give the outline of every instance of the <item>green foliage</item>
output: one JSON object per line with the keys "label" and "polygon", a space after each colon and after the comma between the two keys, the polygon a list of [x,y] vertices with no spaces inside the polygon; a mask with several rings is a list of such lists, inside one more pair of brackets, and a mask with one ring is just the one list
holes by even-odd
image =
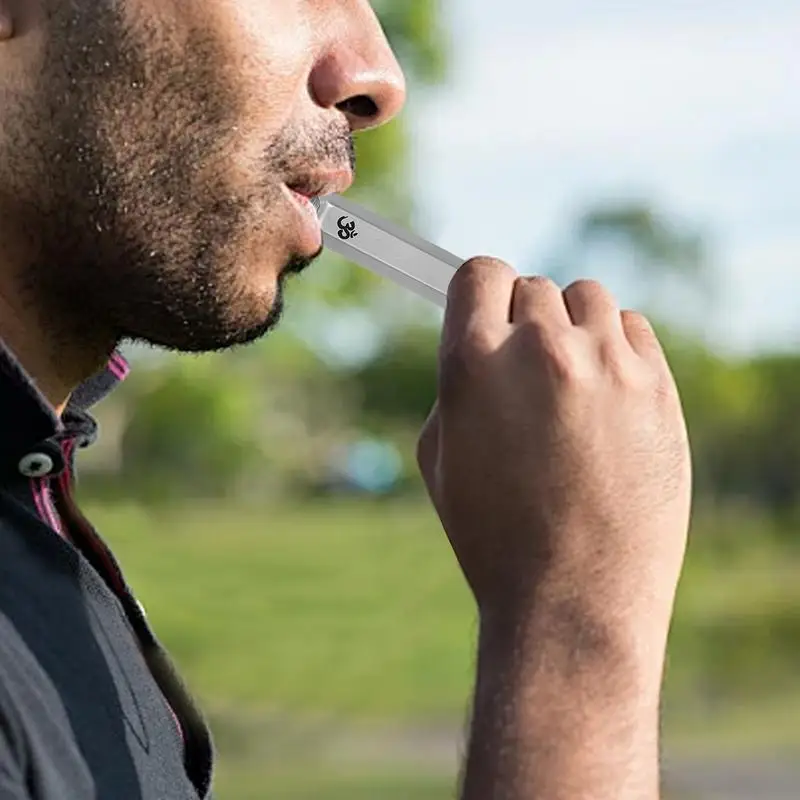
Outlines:
{"label": "green foliage", "polygon": [[739,371],[740,377],[749,379],[752,388],[749,394],[753,399],[737,430],[731,430],[728,437],[719,443],[717,458],[720,468],[720,484],[729,493],[735,492],[749,495],[756,502],[783,513],[790,512],[800,506],[800,427],[797,423],[797,410],[800,405],[800,358],[795,355],[782,355],[757,359]]}
{"label": "green foliage", "polygon": [[174,499],[178,496],[223,497],[233,492],[241,479],[262,462],[255,430],[258,408],[253,390],[245,383],[228,383],[217,359],[190,359],[186,358],[162,367],[149,385],[140,392],[133,407],[122,441],[122,475],[130,492],[153,501]]}
{"label": "green foliage", "polygon": [[372,4],[380,19],[388,38],[412,80],[421,84],[437,84],[446,78],[449,52],[447,33],[443,25],[442,0],[374,0]]}
{"label": "green foliage", "polygon": [[800,355],[786,354],[735,360],[722,358],[697,342],[662,331],[661,336],[681,393],[694,455],[695,490],[701,502],[709,500],[749,504],[782,515],[784,520],[793,519],[800,505],[800,429],[796,422],[796,410],[800,404]]}
{"label": "green foliage", "polygon": [[615,240],[633,250],[641,269],[647,273],[644,277],[659,282],[665,274],[672,273],[694,280],[700,278],[706,265],[706,244],[702,235],[696,231],[686,231],[647,204],[640,202],[625,202],[598,205],[587,210],[578,222],[576,233],[578,240],[585,245],[590,245],[596,241]]}
{"label": "green foliage", "polygon": [[390,340],[380,356],[349,377],[360,398],[359,412],[362,424],[375,426],[379,428],[386,424],[419,427],[425,419],[433,404],[436,394],[438,332],[430,328],[410,328],[398,334]]}
{"label": "green foliage", "polygon": [[[605,279],[625,268],[628,282],[634,282],[643,299],[636,304],[651,317],[662,322],[686,324],[693,315],[692,329],[703,331],[714,305],[715,276],[709,256],[707,239],[699,228],[673,218],[645,200],[611,200],[597,202],[587,207],[573,222],[569,239],[561,252],[546,265],[545,273],[563,286],[584,275],[581,270],[584,260],[599,253],[612,262]],[[604,279],[601,265],[599,279]]]}

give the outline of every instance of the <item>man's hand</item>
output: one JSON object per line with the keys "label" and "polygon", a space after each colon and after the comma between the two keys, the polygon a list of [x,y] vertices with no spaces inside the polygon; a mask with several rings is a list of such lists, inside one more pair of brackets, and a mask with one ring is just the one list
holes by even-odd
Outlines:
{"label": "man's hand", "polygon": [[691,501],[690,453],[679,397],[664,355],[649,323],[637,313],[620,312],[611,296],[595,282],[581,281],[562,291],[546,278],[520,278],[512,268],[491,259],[473,259],[459,270],[451,284],[442,343],[438,402],[419,440],[419,462],[433,502],[478,605],[480,616],[479,672],[475,700],[472,740],[465,776],[464,797],[477,800],[545,798],[649,798],[657,796],[657,709],[667,632],[686,543]]}

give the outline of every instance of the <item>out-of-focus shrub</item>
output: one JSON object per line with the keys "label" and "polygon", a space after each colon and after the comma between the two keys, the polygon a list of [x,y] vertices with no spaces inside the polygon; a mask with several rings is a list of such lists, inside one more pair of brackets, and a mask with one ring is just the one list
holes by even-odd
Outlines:
{"label": "out-of-focus shrub", "polygon": [[121,442],[122,476],[130,490],[137,495],[151,501],[178,499],[182,497],[219,498],[234,494],[242,481],[255,470],[263,470],[266,462],[257,436],[258,422],[258,404],[253,388],[246,383],[233,384],[219,373],[219,362],[215,359],[191,359],[183,358],[161,368],[150,386],[141,393],[133,407]]}

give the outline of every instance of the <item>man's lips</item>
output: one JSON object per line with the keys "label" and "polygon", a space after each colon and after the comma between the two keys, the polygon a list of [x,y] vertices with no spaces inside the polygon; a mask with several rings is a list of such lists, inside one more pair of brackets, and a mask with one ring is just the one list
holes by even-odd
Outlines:
{"label": "man's lips", "polygon": [[352,183],[353,177],[352,171],[348,169],[318,170],[294,177],[285,181],[284,185],[287,195],[297,211],[297,226],[295,230],[296,241],[295,246],[297,252],[304,256],[310,257],[318,253],[322,245],[322,231],[320,221],[312,200],[317,197],[346,191]]}
{"label": "man's lips", "polygon": [[322,230],[320,220],[312,203],[311,197],[286,185],[283,188],[289,201],[296,211],[295,217],[296,221],[292,234],[294,251],[304,257],[312,257],[318,253],[322,245]]}
{"label": "man's lips", "polygon": [[353,173],[348,169],[320,171],[295,177],[286,181],[287,188],[299,195],[309,198],[335,193],[341,193],[345,191],[353,184]]}

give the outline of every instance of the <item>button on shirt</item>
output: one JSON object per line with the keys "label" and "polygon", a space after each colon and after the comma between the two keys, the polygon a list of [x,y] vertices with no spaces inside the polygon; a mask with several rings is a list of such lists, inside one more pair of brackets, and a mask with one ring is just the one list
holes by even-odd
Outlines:
{"label": "button on shirt", "polygon": [[75,451],[94,442],[97,426],[87,410],[109,392],[127,374],[127,363],[116,353],[105,369],[76,390],[60,419],[7,348],[0,341],[0,800],[210,800],[212,749],[206,725],[145,618],[112,553],[77,507],[73,497]]}

